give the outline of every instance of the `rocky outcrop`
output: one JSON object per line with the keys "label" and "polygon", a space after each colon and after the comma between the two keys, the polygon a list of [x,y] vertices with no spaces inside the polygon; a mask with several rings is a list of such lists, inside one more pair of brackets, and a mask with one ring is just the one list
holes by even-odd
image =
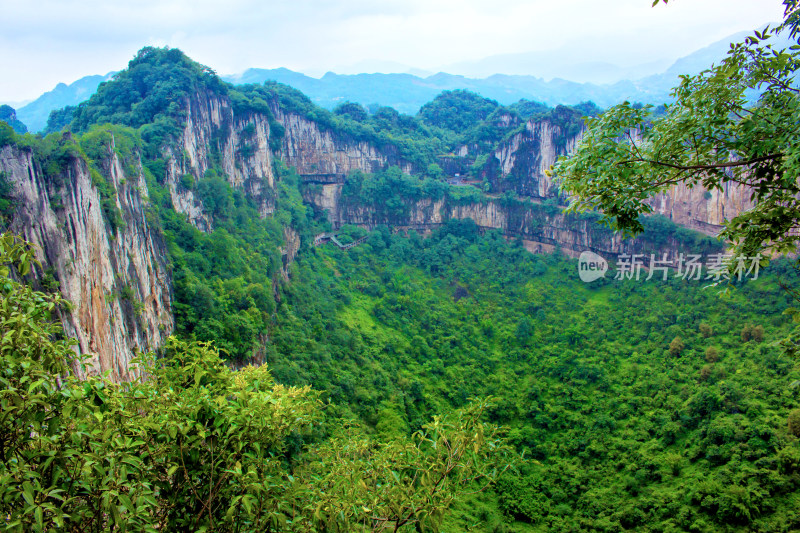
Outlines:
{"label": "rocky outcrop", "polygon": [[[35,273],[39,283],[53,288],[53,281],[75,308],[63,314],[62,320],[66,335],[77,339],[76,352],[89,356],[89,372],[108,372],[116,382],[133,378],[130,362],[134,354],[159,348],[174,328],[171,293],[172,287],[167,250],[156,219],[148,215],[148,190],[137,154],[135,163],[121,162],[112,145],[106,157],[93,162],[98,168],[90,171],[87,161],[77,155],[68,160],[57,175],[45,175],[29,150],[8,146],[0,151],[0,170],[12,186],[12,195],[16,208],[10,228],[34,244],[43,267]],[[262,217],[274,212],[275,180],[270,142],[270,121],[266,115],[255,113],[236,114],[227,97],[201,92],[184,102],[186,119],[179,141],[163,148],[164,175],[155,177],[168,187],[173,207],[203,232],[213,229],[214,221],[197,196],[195,184],[206,176],[209,169],[219,168],[232,187],[242,189],[258,208]],[[301,247],[299,235],[287,227],[282,278],[288,279],[289,265]],[[98,170],[108,187],[98,188],[91,175]]]}
{"label": "rocky outcrop", "polygon": [[725,222],[754,206],[752,199],[753,190],[747,187],[729,182],[724,184],[721,190],[708,191],[701,187],[689,188],[683,184],[674,185],[667,191],[652,198],[650,204],[655,212],[663,215],[680,225],[712,235],[718,234]]}
{"label": "rocky outcrop", "polygon": [[272,110],[276,119],[283,127],[285,132],[280,144],[279,157],[287,167],[294,167],[299,175],[306,181],[332,182],[337,181],[356,169],[369,174],[392,166],[398,166],[406,173],[413,172],[413,166],[399,156],[397,148],[393,146],[378,147],[366,141],[353,139],[345,135],[331,131],[301,115],[285,110],[273,103]]}
{"label": "rocky outcrop", "polygon": [[[387,216],[381,206],[359,205],[341,195],[343,177],[353,171],[373,172],[397,165],[407,174],[417,170],[400,156],[396,146],[377,145],[331,129],[271,102],[269,112],[237,112],[227,96],[201,91],[183,102],[186,119],[178,139],[161,149],[166,164],[157,179],[168,187],[173,207],[203,232],[213,230],[215,221],[199,200],[197,184],[213,169],[255,203],[262,217],[274,212],[277,186],[273,160],[279,159],[312,185],[305,192],[307,201],[328,212],[332,225],[355,224],[370,228],[382,224],[429,231],[451,219],[473,219],[481,228],[502,230],[509,236],[520,237],[531,251],[548,251],[557,247],[573,255],[589,249],[605,255],[662,251],[673,253],[679,248],[675,238],[625,240],[588,218],[563,214],[550,199],[558,192],[546,172],[558,157],[574,149],[583,126],[564,108],[545,119],[527,121],[523,129],[499,145],[483,166],[483,176],[495,191],[515,191],[523,201],[488,198],[481,202],[423,199],[407,202],[402,213]],[[36,245],[44,269],[36,273],[40,281],[57,280],[65,296],[76,308],[62,317],[67,334],[78,339],[77,351],[92,355],[91,371],[109,371],[116,381],[132,378],[129,362],[135,352],[158,348],[173,329],[171,286],[166,247],[152,217],[148,217],[148,192],[139,161],[121,162],[113,149],[96,163],[109,187],[98,189],[84,159],[75,156],[57,175],[45,175],[27,150],[7,146],[0,151],[0,169],[11,183],[16,207],[12,228]],[[702,190],[677,187],[653,199],[654,210],[680,224],[714,234],[724,221],[751,205],[747,189],[729,187],[708,193]],[[464,173],[478,157],[479,146],[470,144],[440,159],[446,174]],[[284,228],[281,279],[289,280],[290,266],[301,247],[300,236],[291,228]],[[519,127],[508,117],[501,117],[500,127]],[[109,219],[108,211],[118,214],[118,220]]]}
{"label": "rocky outcrop", "polygon": [[213,226],[213,219],[203,209],[191,186],[204,177],[209,169],[218,166],[233,187],[243,189],[250,198],[256,201],[262,216],[270,215],[274,209],[274,176],[272,154],[269,147],[270,135],[269,118],[260,113],[248,113],[238,116],[227,98],[210,92],[202,92],[185,101],[186,119],[181,137],[176,148],[170,146],[164,147],[164,155],[168,162],[166,174],[163,178],[169,188],[174,208],[179,212],[184,213],[195,226],[204,231],[210,230]]}
{"label": "rocky outcrop", "polygon": [[135,354],[160,347],[174,327],[171,298],[171,276],[168,268],[166,247],[160,233],[149,224],[147,188],[139,165],[134,166],[136,172],[126,174],[118,157],[111,149],[107,158],[99,163],[101,174],[115,193],[107,207],[118,211],[119,219],[113,228],[103,211],[103,197],[92,179],[88,166],[82,158],[73,158],[57,176],[46,176],[34,161],[31,152],[8,146],[0,150],[0,170],[11,184],[16,208],[11,229],[33,243],[43,268],[35,272],[39,281],[56,280],[64,296],[75,306],[62,317],[66,335],[77,339],[76,352],[90,355],[89,372],[108,372],[115,381],[127,380],[133,377],[129,364]]}
{"label": "rocky outcrop", "polygon": [[[483,170],[483,178],[489,181],[492,191],[498,193],[512,191],[521,196],[539,200],[558,197],[558,186],[547,172],[558,158],[574,151],[584,130],[583,124],[576,122],[574,115],[556,110],[553,117],[527,121],[524,131],[514,135],[499,145],[489,158]],[[725,222],[753,206],[751,189],[728,182],[719,190],[708,191],[701,187],[690,188],[682,184],[678,184],[651,199],[650,204],[656,213],[663,215],[680,225],[711,235],[718,234]]]}
{"label": "rocky outcrop", "polygon": [[284,282],[289,282],[289,268],[298,254],[302,243],[300,236],[295,230],[289,227],[284,227],[284,245],[278,250],[281,254],[282,265],[281,268],[281,275]]}
{"label": "rocky outcrop", "polygon": [[466,203],[449,200],[438,200],[424,199],[408,203],[406,211],[401,215],[387,215],[374,207],[355,204],[341,195],[342,185],[331,184],[307,190],[306,200],[327,213],[334,229],[348,223],[371,229],[379,225],[388,225],[398,228],[426,231],[434,229],[451,219],[472,219],[480,228],[501,230],[508,236],[522,238],[530,250],[536,252],[548,252],[557,247],[569,255],[576,256],[588,249],[610,258],[623,254],[656,254],[660,257],[666,253],[669,258],[673,258],[679,253],[694,253],[700,250],[686,250],[675,235],[647,235],[634,239],[623,239],[621,234],[616,233],[597,223],[594,217],[565,214],[556,205],[528,200],[516,201],[506,201],[498,199],[487,199],[483,202]]}
{"label": "rocky outcrop", "polygon": [[559,106],[551,117],[527,120],[524,129],[498,145],[497,149],[490,154],[481,176],[490,183],[492,192],[499,193],[511,190],[521,196],[543,199],[557,195],[557,188],[547,172],[560,156],[573,152],[584,129],[583,122],[576,112]]}

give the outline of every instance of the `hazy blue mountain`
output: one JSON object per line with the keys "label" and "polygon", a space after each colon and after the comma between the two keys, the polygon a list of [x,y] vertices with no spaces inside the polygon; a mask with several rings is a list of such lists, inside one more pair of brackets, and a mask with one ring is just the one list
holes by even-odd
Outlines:
{"label": "hazy blue mountain", "polygon": [[[522,98],[545,103],[551,106],[562,104],[574,105],[589,99],[604,108],[624,100],[656,104],[668,101],[670,90],[678,83],[680,74],[696,74],[724,57],[731,43],[742,40],[752,32],[740,32],[710,45],[678,60],[660,73],[636,79],[623,79],[614,83],[583,83],[561,78],[545,80],[545,76],[498,74],[479,79],[459,75],[440,73],[425,77],[408,74],[363,74],[349,75],[329,73],[318,79],[286,69],[251,69],[240,75],[225,78],[232,83],[262,83],[268,79],[293,86],[306,94],[317,104],[329,108],[347,100],[367,106],[374,104],[390,106],[404,113],[415,114],[423,104],[445,90],[464,89],[473,91],[505,105],[513,103]],[[548,71],[559,57],[549,58],[542,53],[527,54],[511,54],[474,62],[475,68],[493,68],[494,72],[517,69],[527,60],[531,70],[535,72],[537,61]],[[584,68],[589,72],[583,75],[613,79],[627,70],[623,67],[595,62],[577,63],[573,61],[567,67],[571,69]],[[793,43],[787,37],[775,39],[776,48],[787,47]],[[653,64],[626,68],[630,72],[644,72],[653,68]],[[600,73],[605,68],[608,74]],[[489,66],[494,61],[494,67]]]}
{"label": "hazy blue mountain", "polygon": [[269,80],[287,84],[303,92],[315,103],[329,109],[344,101],[354,101],[368,107],[373,104],[392,107],[403,113],[414,114],[426,103],[445,90],[463,89],[472,91],[506,105],[525,99],[543,102],[551,106],[562,104],[572,105],[591,100],[604,108],[624,99],[628,99],[650,103],[664,101],[651,97],[647,86],[640,87],[628,80],[611,85],[601,85],[558,79],[548,81],[534,76],[496,74],[485,79],[473,79],[458,75],[439,73],[423,78],[409,74],[368,74],[346,75],[328,73],[318,79],[285,69],[251,69],[239,76],[223,78],[232,83],[262,83]]}
{"label": "hazy blue mountain", "polygon": [[[681,74],[696,74],[724,57],[731,43],[743,40],[752,32],[739,32],[677,60],[665,70],[659,62],[626,67],[590,60],[583,61],[567,60],[559,53],[532,53],[495,56],[471,63],[474,72],[514,72],[524,67],[535,75],[495,74],[480,79],[441,72],[431,75],[373,73],[369,74],[337,74],[330,71],[319,79],[284,68],[272,69],[249,69],[240,74],[222,77],[233,84],[261,83],[270,80],[286,84],[303,92],[317,104],[330,109],[345,101],[357,102],[367,107],[377,105],[393,107],[401,113],[415,114],[419,108],[445,90],[463,89],[472,91],[505,105],[524,99],[541,102],[551,106],[560,104],[573,105],[590,100],[604,108],[624,100],[656,104],[670,100],[669,92],[677,83]],[[69,85],[59,84],[56,88],[17,110],[17,116],[32,132],[45,129],[49,113],[53,110],[80,103],[94,93],[98,85],[111,77],[112,73],[103,76],[87,76]],[[614,80],[624,76],[631,78],[611,83],[597,83],[570,81],[575,79]],[[777,49],[795,44],[787,37],[774,38]],[[553,72],[563,72],[565,76],[549,79]],[[661,70],[659,74],[644,74]],[[467,67],[454,65],[454,69]]]}
{"label": "hazy blue mountain", "polygon": [[15,110],[20,108],[33,101],[30,99],[27,100],[19,101],[0,101],[0,105],[7,105],[15,109]]}
{"label": "hazy blue mountain", "polygon": [[60,83],[51,91],[45,93],[33,101],[17,110],[17,118],[27,126],[30,131],[37,132],[41,131],[45,128],[49,114],[53,110],[62,108],[69,105],[75,105],[89,98],[96,90],[100,83],[111,78],[116,73],[112,72],[104,76],[100,75],[93,75],[84,77],[68,85]]}
{"label": "hazy blue mountain", "polygon": [[456,72],[474,78],[485,78],[497,73],[526,76],[531,74],[546,80],[557,78],[570,80],[580,83],[611,84],[627,79],[637,79],[664,71],[670,64],[669,60],[657,59],[642,64],[626,65],[618,65],[590,55],[591,51],[577,44],[572,44],[555,50],[495,55],[475,61],[463,62],[448,65],[442,69],[449,72]]}

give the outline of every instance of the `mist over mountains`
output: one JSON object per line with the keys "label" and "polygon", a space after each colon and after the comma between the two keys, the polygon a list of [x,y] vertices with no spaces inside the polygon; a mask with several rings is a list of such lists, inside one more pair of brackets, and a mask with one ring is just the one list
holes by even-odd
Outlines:
{"label": "mist over mountains", "polygon": [[[625,100],[636,101],[646,104],[659,104],[670,100],[670,91],[677,83],[681,74],[696,74],[724,57],[731,43],[744,40],[751,32],[739,32],[677,60],[660,73],[645,75],[664,66],[658,62],[627,67],[589,60],[565,52],[508,54],[450,66],[453,71],[475,73],[475,77],[440,72],[428,75],[421,71],[409,69],[409,73],[376,73],[340,74],[329,72],[318,78],[284,68],[271,69],[251,68],[241,73],[222,77],[226,81],[236,84],[260,84],[268,80],[283,83],[299,90],[320,106],[330,109],[345,101],[358,102],[366,107],[389,106],[402,113],[413,114],[443,91],[458,89],[469,90],[507,106],[524,98],[553,106],[560,104],[573,105],[590,100],[601,107],[607,107]],[[95,92],[98,85],[114,76],[114,72],[104,75],[86,76],[68,85],[63,83],[17,110],[17,117],[32,131],[43,131],[51,111],[82,102]],[[796,44],[786,36],[774,38],[776,49]],[[357,66],[381,68],[380,61]],[[403,65],[387,64],[386,69],[402,69]],[[532,72],[537,74],[525,75],[520,72]]]}

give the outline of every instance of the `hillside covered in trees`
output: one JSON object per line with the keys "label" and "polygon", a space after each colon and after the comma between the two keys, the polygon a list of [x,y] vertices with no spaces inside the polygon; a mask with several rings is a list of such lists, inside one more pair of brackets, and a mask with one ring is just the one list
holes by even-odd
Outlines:
{"label": "hillside covered in trees", "polygon": [[[754,279],[738,282],[724,295],[706,282],[677,278],[579,281],[576,262],[554,244],[552,253],[531,255],[524,239],[488,229],[467,218],[433,221],[423,230],[379,224],[333,227],[326,211],[307,201],[328,173],[302,173],[283,161],[310,148],[293,144],[301,133],[322,142],[332,138],[351,161],[368,152],[376,168],[335,175],[345,204],[389,216],[409,213],[411,202],[519,206],[512,188],[500,193],[486,176],[488,156],[543,117],[565,143],[583,127],[582,117],[600,112],[593,104],[553,109],[528,101],[507,107],[464,91],[446,92],[411,117],[385,107],[371,111],[347,102],[327,112],[293,89],[277,84],[231,86],[177,50],[146,48],[87,102],[53,115],[49,136],[22,134],[0,122],[2,221],[5,228],[23,229],[19,191],[34,177],[55,230],[77,236],[82,222],[70,207],[80,188],[71,186],[84,173],[96,196],[108,246],[125,245],[142,225],[164,248],[172,326],[170,341],[133,361],[135,379],[125,384],[98,375],[78,380],[80,364],[56,323],[70,307],[58,297],[71,271],[33,262],[34,253],[7,234],[2,241],[3,404],[0,495],[9,530],[134,531],[352,531],[356,530],[487,531],[790,531],[800,528],[797,497],[800,480],[800,372],[782,344],[793,330],[791,288],[799,284],[790,260],[775,260]],[[662,218],[643,219],[647,244],[709,255],[723,251],[721,243]],[[142,332],[153,300],[127,272],[130,279],[96,295],[97,305],[117,305]],[[541,226],[562,215],[558,194],[527,209]],[[448,183],[447,161],[457,157],[474,186]],[[335,231],[343,244],[366,239],[347,251],[330,244],[314,247],[315,237]],[[575,224],[593,225],[597,215],[574,216]]]}

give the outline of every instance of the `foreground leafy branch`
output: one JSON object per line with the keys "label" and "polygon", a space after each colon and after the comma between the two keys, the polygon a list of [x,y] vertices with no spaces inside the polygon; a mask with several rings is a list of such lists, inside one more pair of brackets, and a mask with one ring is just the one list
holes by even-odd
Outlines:
{"label": "foreground leafy branch", "polygon": [[753,207],[729,220],[721,235],[733,243],[739,253],[751,255],[761,252],[785,253],[794,251],[800,238],[800,129],[800,92],[795,78],[800,62],[800,45],[778,50],[769,42],[770,38],[784,30],[796,37],[798,2],[786,0],[786,22],[775,30],[766,29],[731,47],[729,53],[719,64],[694,76],[682,76],[681,84],[673,90],[674,102],[667,106],[664,115],[654,116],[649,108],[625,103],[613,107],[598,118],[589,120],[587,131],[573,157],[560,159],[553,169],[560,179],[561,189],[572,197],[572,211],[600,209],[611,227],[636,234],[644,229],[638,215],[653,212],[648,199],[674,185],[722,191],[731,186],[747,187],[752,197]]}
{"label": "foreground leafy branch", "polygon": [[503,442],[499,428],[479,422],[490,400],[477,401],[450,417],[437,417],[409,439],[400,439],[378,445],[357,428],[347,427],[317,450],[302,473],[314,480],[311,501],[315,502],[314,516],[332,531],[349,531],[352,523],[357,522],[367,531],[396,531],[405,526],[413,527],[421,531],[437,531],[445,512],[456,499],[465,492],[480,490],[495,482],[500,474],[508,468],[511,451]]}

